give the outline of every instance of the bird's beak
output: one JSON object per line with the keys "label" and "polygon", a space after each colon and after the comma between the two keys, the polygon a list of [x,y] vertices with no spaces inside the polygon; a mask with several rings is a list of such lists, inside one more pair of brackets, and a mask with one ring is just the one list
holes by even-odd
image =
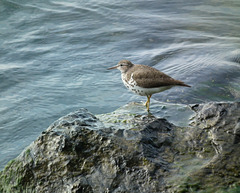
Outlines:
{"label": "bird's beak", "polygon": [[119,66],[117,65],[112,67],[111,67],[106,70],[108,70],[115,69]]}

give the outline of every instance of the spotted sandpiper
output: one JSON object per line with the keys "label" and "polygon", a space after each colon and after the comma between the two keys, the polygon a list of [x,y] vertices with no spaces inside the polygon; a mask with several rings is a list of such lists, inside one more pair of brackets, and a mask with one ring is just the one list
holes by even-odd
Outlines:
{"label": "spotted sandpiper", "polygon": [[128,89],[137,94],[143,96],[147,96],[147,101],[144,106],[146,106],[148,111],[149,111],[150,101],[151,96],[156,93],[169,89],[174,86],[181,86],[190,87],[190,86],[181,81],[177,80],[174,79],[160,71],[152,67],[146,65],[134,64],[131,62],[127,60],[121,60],[117,65],[110,68],[108,68],[108,70],[113,69],[117,69],[121,71],[121,77],[124,84]]}

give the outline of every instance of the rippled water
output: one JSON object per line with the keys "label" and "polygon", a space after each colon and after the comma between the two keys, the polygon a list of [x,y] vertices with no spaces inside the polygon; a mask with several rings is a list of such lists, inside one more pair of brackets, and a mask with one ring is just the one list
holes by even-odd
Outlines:
{"label": "rippled water", "polygon": [[175,88],[153,96],[155,100],[173,103],[199,103],[209,101],[240,101],[240,0],[220,1],[186,1],[169,1],[164,0],[158,1],[110,1],[102,0],[74,1],[55,1],[51,0],[33,1],[1,0],[0,5],[0,154],[0,168],[17,155],[32,141],[56,119],[81,107],[85,107],[95,114],[110,112],[131,101],[138,101],[145,100],[145,98],[132,94],[124,88],[118,71],[107,71],[106,68],[115,65],[120,59],[127,59],[133,62],[153,66],[175,78],[183,81],[192,86],[192,88]]}

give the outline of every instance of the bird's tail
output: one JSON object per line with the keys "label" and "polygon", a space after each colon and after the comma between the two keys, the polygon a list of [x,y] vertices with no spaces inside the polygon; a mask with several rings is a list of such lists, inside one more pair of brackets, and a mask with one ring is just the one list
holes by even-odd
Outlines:
{"label": "bird's tail", "polygon": [[192,86],[188,85],[181,81],[180,80],[178,85],[181,86],[190,87]]}

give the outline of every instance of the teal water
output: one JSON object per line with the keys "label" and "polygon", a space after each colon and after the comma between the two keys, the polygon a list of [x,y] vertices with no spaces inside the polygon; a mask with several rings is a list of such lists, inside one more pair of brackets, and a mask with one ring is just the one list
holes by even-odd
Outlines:
{"label": "teal water", "polygon": [[175,78],[183,81],[192,86],[192,88],[175,88],[152,96],[156,100],[169,103],[199,103],[213,101],[240,101],[240,0],[220,1],[213,0],[209,1],[201,0],[196,2],[188,0],[182,1],[172,0],[148,1],[109,1],[97,0],[80,1],[72,0],[64,1],[44,0],[40,1],[24,0],[0,0],[0,146],[0,168],[16,156],[56,119],[81,107],[86,108],[95,114],[111,112],[129,102],[145,100],[145,98],[133,94],[125,89],[120,79],[120,73],[116,71],[106,71],[108,67],[115,65],[120,59],[127,59],[133,62],[153,66]]}

